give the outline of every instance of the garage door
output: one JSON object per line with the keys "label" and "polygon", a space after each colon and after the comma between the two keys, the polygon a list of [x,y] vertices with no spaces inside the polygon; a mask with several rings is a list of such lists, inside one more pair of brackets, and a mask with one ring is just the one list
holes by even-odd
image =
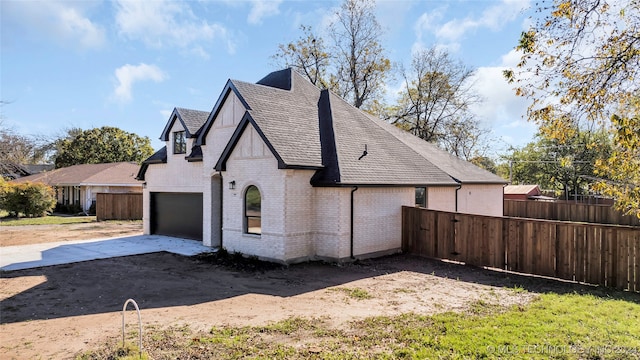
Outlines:
{"label": "garage door", "polygon": [[152,234],[156,234],[198,240],[202,240],[203,221],[203,208],[202,193],[168,193],[152,192],[150,195],[150,229]]}

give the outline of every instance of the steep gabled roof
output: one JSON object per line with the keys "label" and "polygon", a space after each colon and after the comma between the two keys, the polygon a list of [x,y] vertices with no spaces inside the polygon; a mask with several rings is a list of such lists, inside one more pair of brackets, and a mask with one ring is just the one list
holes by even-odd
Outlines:
{"label": "steep gabled roof", "polygon": [[175,107],[161,135],[160,139],[163,141],[168,141],[171,129],[176,121],[180,121],[185,130],[187,137],[192,138],[197,137],[199,134],[201,129],[207,120],[210,113],[208,112],[196,110]]}
{"label": "steep gabled roof", "polygon": [[78,186],[83,185],[106,186],[137,186],[142,184],[135,179],[139,167],[136,163],[124,162],[116,163],[90,164],[74,165],[24,177],[10,181],[15,183],[28,182],[41,182],[51,186]]}
{"label": "steep gabled roof", "polygon": [[[271,73],[256,84],[234,80],[230,81],[247,106],[247,122],[252,124],[263,138],[283,167],[303,167],[320,169],[311,181],[315,186],[349,185],[455,185],[461,182],[470,183],[505,183],[501,178],[451,155],[437,147],[372,116],[354,107],[333,93],[322,91],[291,69]],[[239,127],[232,141],[221,158],[217,168],[221,170],[234,145],[233,140],[238,138],[243,129]]]}
{"label": "steep gabled roof", "polygon": [[[503,179],[470,163],[457,158],[431,144],[370,115],[354,107],[336,95],[326,90],[320,90],[306,79],[289,68],[269,74],[255,84],[236,80],[228,80],[211,112],[188,112],[177,107],[162,135],[166,142],[174,120],[179,119],[188,128],[185,117],[192,118],[191,129],[197,128],[194,134],[187,128],[191,137],[198,136],[191,153],[186,159],[190,161],[202,161],[202,145],[206,145],[206,137],[229,94],[233,92],[246,109],[242,119],[216,165],[216,170],[224,170],[227,160],[244,130],[250,125],[254,128],[278,161],[279,168],[300,168],[318,170],[311,180],[314,186],[383,185],[411,186],[416,185],[436,185],[451,186],[463,183],[506,183]],[[157,153],[142,164],[138,178],[143,180],[147,165],[157,162],[162,154]],[[163,157],[166,163],[166,148]]]}

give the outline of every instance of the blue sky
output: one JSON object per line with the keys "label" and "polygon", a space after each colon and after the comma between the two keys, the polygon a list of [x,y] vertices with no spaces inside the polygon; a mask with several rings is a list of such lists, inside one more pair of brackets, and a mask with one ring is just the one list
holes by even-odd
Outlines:
{"label": "blue sky", "polygon": [[[92,128],[109,125],[150,138],[155,149],[163,145],[158,139],[173,108],[181,107],[210,111],[228,78],[254,82],[279,67],[272,58],[279,44],[292,41],[300,37],[299,26],[304,23],[322,32],[341,1],[233,0],[205,1],[61,1],[1,0],[1,36],[0,97],[11,103],[2,107],[3,123],[24,134],[55,135],[70,127]],[[506,67],[513,67],[520,57],[513,50],[521,31],[527,28],[530,3],[525,0],[413,1],[409,0],[377,0],[376,14],[386,34],[382,40],[390,60],[408,65],[413,51],[422,47],[436,46],[447,49],[454,57],[477,69],[475,88],[485,101],[473,110],[492,131],[492,156],[511,145],[520,146],[531,140],[535,127],[524,119],[527,102],[516,97],[500,73]],[[394,99],[400,81],[392,81],[387,86],[387,98]]]}

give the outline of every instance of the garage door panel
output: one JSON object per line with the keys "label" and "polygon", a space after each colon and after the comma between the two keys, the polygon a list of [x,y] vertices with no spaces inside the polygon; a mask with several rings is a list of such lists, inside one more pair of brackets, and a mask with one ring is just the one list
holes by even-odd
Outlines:
{"label": "garage door panel", "polygon": [[150,193],[150,208],[151,212],[150,217],[151,233],[155,234],[199,240],[202,240],[203,201],[201,193]]}

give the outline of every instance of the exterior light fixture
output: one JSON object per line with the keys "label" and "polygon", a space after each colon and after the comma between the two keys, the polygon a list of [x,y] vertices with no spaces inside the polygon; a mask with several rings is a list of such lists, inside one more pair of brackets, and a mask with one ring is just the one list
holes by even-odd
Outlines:
{"label": "exterior light fixture", "polygon": [[229,188],[230,190],[234,190],[236,186],[236,184],[235,179],[234,181],[230,181],[229,184]]}

